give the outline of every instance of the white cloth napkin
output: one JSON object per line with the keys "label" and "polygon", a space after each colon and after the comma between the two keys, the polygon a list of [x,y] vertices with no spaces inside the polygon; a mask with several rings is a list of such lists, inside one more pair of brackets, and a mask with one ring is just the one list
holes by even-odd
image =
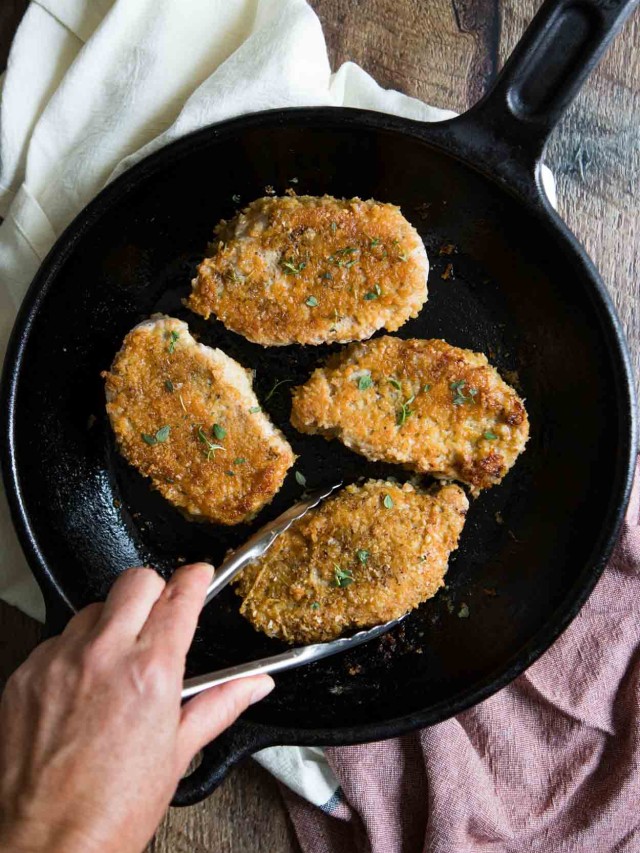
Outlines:
{"label": "white cloth napkin", "polygon": [[[19,303],[42,260],[64,228],[104,185],[142,157],[193,129],[241,114],[277,107],[320,105],[361,107],[434,122],[455,115],[380,86],[358,66],[348,62],[332,75],[320,22],[305,0],[32,0],[16,35],[2,83],[0,110],[0,214],[6,218],[0,227],[0,344],[2,357]],[[258,759],[280,779],[315,804],[324,805],[336,792],[336,782],[319,749],[275,748],[263,751]],[[23,557],[10,521],[3,488],[0,498],[0,597],[38,619],[44,620],[43,599]]]}

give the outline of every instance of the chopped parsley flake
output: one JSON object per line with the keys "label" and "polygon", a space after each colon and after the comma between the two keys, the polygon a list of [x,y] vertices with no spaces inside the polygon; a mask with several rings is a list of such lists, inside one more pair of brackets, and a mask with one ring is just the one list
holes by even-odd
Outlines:
{"label": "chopped parsley flake", "polygon": [[373,383],[370,372],[367,373],[359,377],[357,385],[358,390],[363,391],[368,389]]}
{"label": "chopped parsley flake", "polygon": [[212,428],[212,432],[216,439],[221,440],[225,438],[227,433],[226,429],[219,424],[215,423]]}
{"label": "chopped parsley flake", "polygon": [[169,393],[174,391],[174,387],[173,383],[169,380],[167,379],[164,384],[166,389]]}
{"label": "chopped parsley flake", "polygon": [[233,464],[238,465],[242,465],[246,463],[246,459],[243,457],[238,457],[233,460]]}
{"label": "chopped parsley flake", "polygon": [[388,381],[392,386],[398,390],[401,390],[402,388],[400,381],[393,377],[388,377]]}
{"label": "chopped parsley flake", "polygon": [[337,223],[334,221],[333,220],[330,224],[330,228],[333,234],[334,233],[337,231]]}
{"label": "chopped parsley flake", "polygon": [[497,440],[498,436],[494,433],[493,432],[488,430],[483,433],[483,436],[485,439],[490,441]]}
{"label": "chopped parsley flake", "polygon": [[320,274],[320,278],[326,280],[331,280],[333,277],[331,273],[329,272],[325,272]]}
{"label": "chopped parsley flake", "polygon": [[317,610],[320,608],[320,604],[316,601],[311,604],[311,609],[313,610]]}
{"label": "chopped parsley flake", "polygon": [[249,407],[249,413],[253,414],[257,413],[261,411],[261,407],[259,406]]}
{"label": "chopped parsley flake", "polygon": [[389,494],[386,494],[383,500],[383,504],[386,509],[392,509],[394,505],[393,500]]}
{"label": "chopped parsley flake", "polygon": [[368,550],[364,549],[356,549],[356,555],[358,559],[363,565],[367,563],[370,554]]}
{"label": "chopped parsley flake", "polygon": [[228,470],[224,472],[227,476],[234,477],[236,473],[231,470]]}
{"label": "chopped parsley flake", "polygon": [[299,471],[295,471],[294,475],[297,483],[303,487],[305,487],[307,482],[305,476]]}
{"label": "chopped parsley flake", "polygon": [[318,301],[316,297],[314,296],[310,296],[306,299],[305,304],[310,307],[317,307],[318,305]]}
{"label": "chopped parsley flake", "polygon": [[347,587],[354,582],[354,578],[350,569],[344,570],[337,564],[334,564],[334,586],[341,588]]}
{"label": "chopped parsley flake", "polygon": [[381,242],[380,238],[374,238],[370,240],[369,246],[372,248],[376,247],[376,246],[380,245]]}
{"label": "chopped parsley flake", "polygon": [[429,384],[425,384],[423,387],[423,391],[426,393],[430,391],[432,386]]}
{"label": "chopped parsley flake", "polygon": [[170,336],[170,341],[168,349],[169,354],[173,354],[175,351],[175,347],[178,340],[180,336],[178,332],[174,331],[171,331]]}

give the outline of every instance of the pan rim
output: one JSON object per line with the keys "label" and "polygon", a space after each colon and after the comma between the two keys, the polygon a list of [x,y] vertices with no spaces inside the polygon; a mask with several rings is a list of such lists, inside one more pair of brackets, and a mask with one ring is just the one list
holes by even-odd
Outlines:
{"label": "pan rim", "polygon": [[580,611],[601,575],[617,541],[631,491],[637,451],[637,432],[635,391],[631,361],[622,327],[611,299],[592,261],[576,238],[549,203],[533,173],[530,181],[537,194],[524,195],[477,162],[449,149],[442,129],[464,120],[464,116],[431,124],[367,110],[336,107],[306,107],[279,109],[253,113],[198,129],[144,158],[102,190],[67,226],[43,261],[27,291],[14,322],[5,357],[0,391],[2,438],[0,445],[0,460],[13,523],[26,558],[46,599],[48,614],[63,607],[68,615],[74,609],[38,544],[38,535],[23,497],[15,446],[16,397],[22,374],[23,357],[34,321],[42,302],[78,240],[109,209],[138,184],[202,144],[222,135],[265,125],[267,119],[277,126],[321,124],[323,128],[356,126],[408,135],[476,170],[514,196],[538,220],[555,233],[559,243],[581,269],[585,291],[591,299],[603,336],[607,338],[616,384],[619,426],[619,451],[608,508],[599,535],[575,584],[539,631],[514,653],[507,664],[460,693],[427,709],[374,723],[326,728],[284,728],[251,720],[242,723],[253,730],[258,744],[277,743],[309,743],[332,745],[369,741],[394,736],[448,718],[494,694],[528,668],[552,645]]}

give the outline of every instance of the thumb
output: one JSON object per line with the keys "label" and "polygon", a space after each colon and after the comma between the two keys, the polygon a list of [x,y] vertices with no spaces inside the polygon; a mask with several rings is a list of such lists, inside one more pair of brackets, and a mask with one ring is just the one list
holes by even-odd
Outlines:
{"label": "thumb", "polygon": [[265,674],[246,678],[241,678],[207,690],[187,702],[182,710],[178,741],[179,760],[187,767],[194,755],[233,723],[247,707],[265,698],[275,687],[273,679]]}

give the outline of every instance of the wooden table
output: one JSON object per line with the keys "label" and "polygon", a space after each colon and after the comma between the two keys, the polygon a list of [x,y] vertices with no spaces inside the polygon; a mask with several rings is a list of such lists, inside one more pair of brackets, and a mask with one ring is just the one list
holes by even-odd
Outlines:
{"label": "wooden table", "polygon": [[[625,28],[553,136],[546,157],[557,178],[560,213],[586,246],[610,289],[628,335],[636,369],[640,366],[640,292],[638,195],[640,182],[640,148],[637,141],[640,122],[640,19],[637,15]],[[365,67],[384,87],[392,87],[436,105],[462,111],[475,102],[486,89],[537,8],[537,0],[311,0],[324,26],[333,68],[349,59]],[[240,767],[207,802],[188,809],[170,811],[149,848],[149,853],[284,853],[299,849],[274,782],[252,762]],[[12,609],[0,603],[0,679],[16,667],[38,640],[39,626]],[[26,0],[2,0],[0,7],[0,67],[4,66],[8,44],[26,5]]]}

